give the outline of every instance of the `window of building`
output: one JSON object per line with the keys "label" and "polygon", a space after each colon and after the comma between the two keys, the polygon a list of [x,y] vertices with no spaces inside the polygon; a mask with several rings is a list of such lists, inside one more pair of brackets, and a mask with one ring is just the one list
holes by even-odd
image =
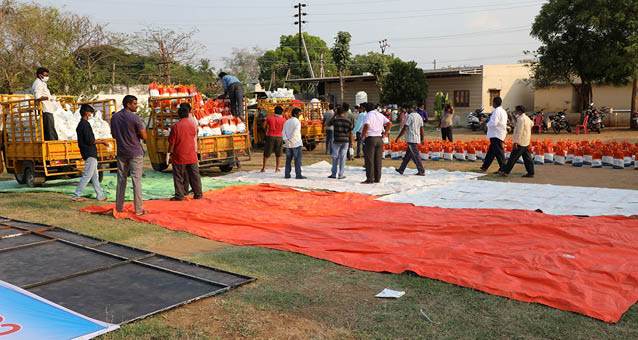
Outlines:
{"label": "window of building", "polygon": [[464,90],[460,91],[454,91],[454,106],[457,107],[469,107],[470,105],[470,91],[468,90]]}
{"label": "window of building", "polygon": [[502,92],[498,89],[490,89],[489,91],[490,95],[490,99],[489,104],[491,106],[493,102],[494,98],[499,97],[500,97],[500,92]]}

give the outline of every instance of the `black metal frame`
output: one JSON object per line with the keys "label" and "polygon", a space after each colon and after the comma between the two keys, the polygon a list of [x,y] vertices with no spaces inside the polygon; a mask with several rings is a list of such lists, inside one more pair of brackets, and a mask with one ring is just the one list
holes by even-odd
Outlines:
{"label": "black metal frame", "polygon": [[[210,293],[199,295],[185,301],[162,308],[153,312],[123,321],[122,324],[132,322],[166,310],[174,308],[208,297],[220,294],[244,284],[254,281],[254,278],[225,271],[195,263],[166,256],[121,244],[104,240],[87,235],[52,226],[21,221],[0,217],[0,230],[15,230],[16,233],[0,236],[0,253],[4,253],[27,248],[58,242],[73,247],[83,249],[89,252],[98,254],[120,260],[118,262],[72,273],[28,284],[21,287],[26,290],[98,272],[105,271],[128,264],[133,264],[181,277],[188,280],[197,281],[216,287]],[[157,258],[172,261],[184,265],[191,266],[202,272],[213,272],[234,277],[237,282],[230,284],[208,279],[176,270],[145,262],[144,261],[152,258]],[[46,239],[10,247],[2,247],[2,241],[26,235],[34,235]],[[122,249],[142,253],[142,255],[128,257],[103,250],[98,248],[106,245],[112,245]],[[60,232],[70,236],[81,237],[89,240],[96,241],[88,245],[81,244],[62,237],[49,235],[46,232]],[[0,279],[3,279],[1,271]]]}

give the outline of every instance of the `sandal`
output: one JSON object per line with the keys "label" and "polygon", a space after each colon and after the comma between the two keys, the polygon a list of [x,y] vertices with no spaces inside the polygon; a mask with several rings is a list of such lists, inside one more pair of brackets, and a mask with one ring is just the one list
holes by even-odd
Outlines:
{"label": "sandal", "polygon": [[145,210],[140,211],[142,212],[136,212],[135,215],[137,216],[141,216],[145,215],[149,213],[149,211]]}

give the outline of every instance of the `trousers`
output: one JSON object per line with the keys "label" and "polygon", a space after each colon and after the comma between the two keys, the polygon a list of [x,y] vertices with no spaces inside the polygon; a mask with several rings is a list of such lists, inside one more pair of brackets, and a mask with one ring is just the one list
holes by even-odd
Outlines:
{"label": "trousers", "polygon": [[534,175],[534,165],[533,158],[530,151],[528,146],[523,147],[518,145],[511,151],[510,157],[505,167],[502,171],[507,174],[509,174],[513,168],[517,160],[522,156],[524,164],[526,170],[528,175]]}
{"label": "trousers", "polygon": [[383,142],[382,137],[378,136],[374,137],[366,137],[364,147],[364,160],[366,171],[366,182],[373,182],[377,183],[380,182],[381,176],[382,165],[383,149]]}
{"label": "trousers", "polygon": [[490,138],[490,145],[481,168],[484,170],[488,170],[495,157],[499,165],[499,171],[503,170],[505,166],[505,158],[503,146],[503,141],[497,138]]}
{"label": "trousers", "polygon": [[143,212],[142,197],[142,178],[144,161],[143,160],[143,156],[129,158],[118,157],[117,183],[116,200],[116,209],[118,212],[122,212],[124,203],[126,187],[127,187],[127,179],[130,173],[132,181],[134,196],[135,213],[139,213]]}
{"label": "trousers", "polygon": [[99,182],[98,162],[96,158],[90,157],[85,160],[85,164],[83,176],[80,181],[72,197],[77,198],[81,197],[84,189],[90,180],[96,193],[98,200],[103,200],[105,196]]}
{"label": "trousers", "polygon": [[292,162],[294,158],[295,164],[295,170],[296,178],[298,179],[302,177],[301,169],[302,157],[302,146],[292,148],[285,148],[286,153],[285,174],[285,178],[291,178]]}
{"label": "trousers", "polygon": [[408,147],[402,163],[398,170],[403,173],[406,168],[408,164],[411,160],[415,163],[419,174],[425,173],[424,169],[419,149],[417,143],[408,143]]}
{"label": "trousers", "polygon": [[201,178],[199,170],[198,163],[193,163],[191,164],[172,164],[175,193],[175,198],[183,199],[188,193],[188,188],[189,184],[193,191],[195,197],[202,197],[202,189]]}

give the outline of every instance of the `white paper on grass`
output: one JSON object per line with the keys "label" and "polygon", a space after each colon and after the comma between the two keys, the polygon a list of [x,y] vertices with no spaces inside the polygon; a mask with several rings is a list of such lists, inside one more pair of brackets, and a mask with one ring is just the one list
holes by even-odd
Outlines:
{"label": "white paper on grass", "polygon": [[232,173],[221,178],[225,180],[233,180],[251,183],[266,183],[313,189],[329,190],[339,192],[350,192],[374,195],[384,195],[396,193],[411,189],[435,186],[440,186],[457,181],[480,177],[482,174],[455,171],[437,170],[425,170],[425,176],[416,176],[417,169],[406,169],[403,175],[398,174],[393,167],[383,168],[381,182],[376,184],[364,185],[360,183],[366,179],[365,168],[346,166],[344,170],[345,179],[331,179],[327,178],[331,173],[331,164],[323,161],[311,165],[302,167],[302,174],[308,178],[301,180],[284,178],[283,170],[276,174],[271,166],[264,174],[258,171]]}
{"label": "white paper on grass", "polygon": [[445,208],[478,209],[515,209],[532,210],[541,209],[545,214],[558,215],[585,215],[590,216],[623,215],[627,216],[638,215],[638,191],[632,190],[585,187],[561,186],[538,184],[516,183],[468,180],[451,182],[443,186],[412,189],[378,198],[383,201],[401,203],[411,203],[418,206],[429,206]]}
{"label": "white paper on grass", "polygon": [[386,288],[384,288],[381,292],[376,295],[375,296],[375,297],[382,298],[392,298],[397,299],[405,295],[405,291],[397,291]]}

